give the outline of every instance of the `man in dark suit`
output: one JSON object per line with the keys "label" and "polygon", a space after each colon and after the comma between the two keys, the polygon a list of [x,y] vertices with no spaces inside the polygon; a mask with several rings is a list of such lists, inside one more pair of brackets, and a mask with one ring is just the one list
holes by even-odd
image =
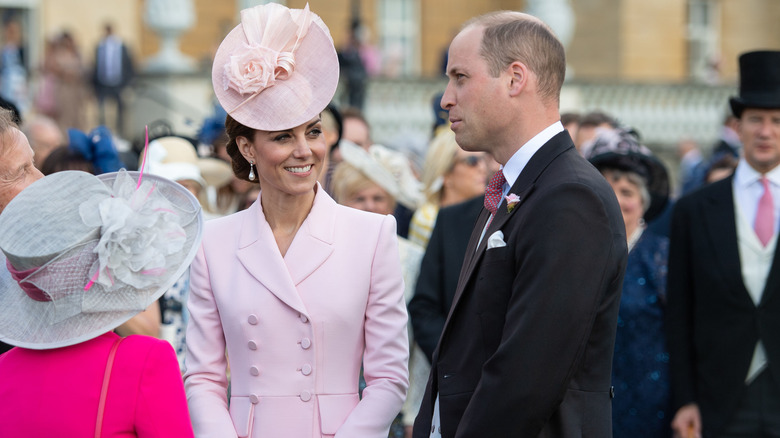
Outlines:
{"label": "man in dark suit", "polygon": [[470,200],[443,208],[439,212],[421,264],[414,295],[408,306],[409,313],[415,340],[430,361],[441,334],[455,294],[458,279],[471,232],[475,222],[483,208],[484,196],[479,196]]}
{"label": "man in dark suit", "polygon": [[414,437],[611,437],[611,366],[620,294],[626,260],[626,229],[613,191],[603,177],[580,156],[558,118],[559,95],[565,72],[564,49],[547,25],[530,15],[505,11],[481,16],[467,23],[450,45],[447,71],[449,82],[441,102],[448,113],[458,144],[467,151],[487,151],[503,166],[487,187],[485,204],[472,233],[450,312],[432,359],[431,377],[414,427]]}
{"label": "man in dark suit", "polygon": [[95,59],[95,68],[93,74],[93,83],[99,107],[99,124],[105,124],[105,98],[113,99],[116,103],[117,112],[116,124],[115,128],[120,135],[124,135],[124,103],[122,99],[122,92],[133,78],[134,74],[133,62],[127,46],[114,34],[112,24],[104,24],[105,35],[96,48]]}
{"label": "man in dark suit", "polygon": [[780,437],[780,263],[776,251],[778,219],[780,215],[780,129],[780,52],[748,52],[739,58],[741,80],[739,97],[730,99],[732,111],[739,120],[737,131],[743,146],[743,155],[733,175],[681,198],[675,206],[671,226],[668,280],[668,330],[673,402],[677,411],[672,426],[678,436],[733,437]]}

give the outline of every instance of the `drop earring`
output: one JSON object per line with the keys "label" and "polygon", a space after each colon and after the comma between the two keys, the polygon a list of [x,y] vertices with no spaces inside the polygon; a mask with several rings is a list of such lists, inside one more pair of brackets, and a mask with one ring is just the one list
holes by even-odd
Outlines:
{"label": "drop earring", "polygon": [[250,161],[250,171],[248,177],[248,178],[250,181],[254,181],[256,177],[254,170],[255,166],[253,161]]}

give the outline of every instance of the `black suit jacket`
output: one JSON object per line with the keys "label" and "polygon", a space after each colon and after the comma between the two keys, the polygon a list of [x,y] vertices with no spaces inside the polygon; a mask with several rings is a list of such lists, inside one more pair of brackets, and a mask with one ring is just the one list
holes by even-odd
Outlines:
{"label": "black suit jacket", "polygon": [[668,282],[667,332],[670,357],[673,402],[675,409],[692,402],[699,404],[705,436],[713,436],[720,432],[734,412],[746,388],[745,381],[757,341],[761,339],[765,348],[772,374],[777,378],[780,374],[780,261],[776,252],[760,304],[755,306],[743,282],[737,238],[733,192],[733,176],[698,190],[680,199],[675,206],[671,228]]}
{"label": "black suit jacket", "polygon": [[484,204],[484,196],[479,196],[464,202],[443,208],[439,212],[421,264],[414,295],[408,306],[415,340],[426,355],[429,363],[440,337],[455,294],[458,279],[471,233]]}
{"label": "black suit jacket", "polygon": [[[627,256],[625,227],[613,190],[602,176],[577,153],[566,131],[555,136],[534,155],[509,191],[522,199],[510,213],[503,202],[480,244],[476,244],[490,215],[483,209],[472,234],[450,313],[433,357],[431,375],[414,429],[414,438],[429,436],[435,397],[439,395],[443,437],[585,437],[600,438],[611,437],[611,367],[620,295]],[[487,239],[500,229],[506,246],[486,250]]]}

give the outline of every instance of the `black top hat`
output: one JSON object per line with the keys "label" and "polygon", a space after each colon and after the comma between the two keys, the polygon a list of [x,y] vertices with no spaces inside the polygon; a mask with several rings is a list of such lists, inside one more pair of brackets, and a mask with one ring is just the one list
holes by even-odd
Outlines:
{"label": "black top hat", "polygon": [[780,108],[780,51],[755,51],[742,54],[739,58],[740,74],[740,81],[739,96],[730,98],[730,104],[734,115],[739,119],[744,109],[748,107],[752,108],[775,109]]}

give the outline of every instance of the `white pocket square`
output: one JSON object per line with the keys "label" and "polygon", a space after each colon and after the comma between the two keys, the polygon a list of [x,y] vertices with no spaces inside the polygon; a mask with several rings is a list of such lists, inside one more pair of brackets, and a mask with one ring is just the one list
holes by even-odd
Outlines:
{"label": "white pocket square", "polygon": [[493,233],[489,238],[487,242],[487,249],[498,248],[507,246],[503,239],[503,232],[499,230]]}

